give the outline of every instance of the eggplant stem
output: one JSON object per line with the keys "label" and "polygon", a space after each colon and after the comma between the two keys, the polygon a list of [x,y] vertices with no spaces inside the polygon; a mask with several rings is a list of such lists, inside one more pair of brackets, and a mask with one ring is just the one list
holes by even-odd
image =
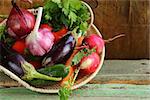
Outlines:
{"label": "eggplant stem", "polygon": [[46,80],[57,81],[61,81],[62,80],[61,76],[60,78],[52,77],[46,75],[36,72],[37,73],[33,73],[32,77],[33,75],[33,78]]}
{"label": "eggplant stem", "polygon": [[124,34],[120,34],[118,35],[113,37],[103,41],[106,43],[109,43],[115,40],[116,39],[121,38],[119,37],[124,37],[126,35]]}
{"label": "eggplant stem", "polygon": [[55,81],[59,81],[63,79],[61,78],[51,77],[37,72],[34,67],[35,66],[33,66],[29,63],[25,61],[23,62],[21,62],[21,66],[23,69],[25,74],[22,78],[23,80],[27,80],[38,79],[48,80]]}
{"label": "eggplant stem", "polygon": [[38,32],[39,27],[40,25],[42,14],[43,9],[44,8],[40,7],[38,8],[38,12],[35,25],[33,31],[34,33]]}

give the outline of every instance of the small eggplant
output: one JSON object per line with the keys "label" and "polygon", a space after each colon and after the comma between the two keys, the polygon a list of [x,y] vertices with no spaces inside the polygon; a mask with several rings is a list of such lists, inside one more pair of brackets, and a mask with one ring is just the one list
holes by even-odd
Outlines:
{"label": "small eggplant", "polygon": [[1,41],[0,43],[0,47],[1,51],[0,49],[1,52],[0,53],[2,53],[1,58],[1,62],[0,64],[10,71],[15,74],[22,79],[26,81],[29,81],[35,79],[49,80],[52,81],[59,81],[63,78],[61,77],[58,78],[54,77],[48,76],[40,73],[35,70],[34,66],[33,66],[29,63],[26,61],[25,60],[20,54],[13,52],[10,50],[9,51]]}
{"label": "small eggplant", "polygon": [[66,64],[64,63],[68,60],[72,53],[74,49],[76,43],[75,39],[69,31],[67,34],[68,35],[66,35],[59,41],[55,44],[54,44],[52,48],[45,56],[42,62],[42,65],[45,66],[51,66],[55,64],[61,64],[59,63],[64,64]]}
{"label": "small eggplant", "polygon": [[14,53],[9,51],[1,41],[0,43],[0,55],[1,53],[0,58],[0,64],[5,67],[5,68],[9,70],[18,76],[21,77],[24,75],[24,72],[22,68],[21,67],[21,62],[25,60],[24,59],[21,55],[17,54]]}

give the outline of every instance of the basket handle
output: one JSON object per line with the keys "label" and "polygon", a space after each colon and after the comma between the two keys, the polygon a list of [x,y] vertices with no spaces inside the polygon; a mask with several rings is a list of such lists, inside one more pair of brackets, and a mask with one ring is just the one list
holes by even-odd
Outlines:
{"label": "basket handle", "polygon": [[86,7],[87,5],[87,7],[89,10],[91,18],[90,17],[90,22],[89,27],[91,27],[91,26],[94,22],[94,14],[92,9],[87,3],[82,1],[82,2]]}

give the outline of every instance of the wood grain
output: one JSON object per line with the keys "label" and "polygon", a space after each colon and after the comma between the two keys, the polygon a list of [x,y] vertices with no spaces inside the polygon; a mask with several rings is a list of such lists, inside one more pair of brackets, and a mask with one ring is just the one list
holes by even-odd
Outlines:
{"label": "wood grain", "polygon": [[[102,85],[96,84],[88,84],[83,87],[73,91],[73,93],[69,99],[70,100],[82,100],[84,99],[89,100],[93,99],[94,100],[149,100],[150,98],[150,85],[137,85],[119,84],[100,84]],[[34,92],[31,91],[21,87],[14,87],[12,88],[0,88],[0,99],[3,100],[42,100],[44,97],[44,100],[58,100],[58,98],[59,98],[57,94],[42,94]]]}
{"label": "wood grain", "polygon": [[107,39],[117,34],[124,33],[125,33],[126,37],[124,38],[119,39],[109,44],[106,44],[106,58],[111,59],[133,59],[148,58],[149,56],[149,26],[150,24],[148,20],[149,20],[150,16],[148,13],[149,11],[149,4],[148,0],[101,0],[103,1],[97,0],[99,1],[99,5],[95,10],[94,8],[95,16],[95,23],[96,25],[102,33],[104,37],[104,39]]}
{"label": "wood grain", "polygon": [[[95,24],[101,32],[103,36],[104,40],[112,37],[118,34],[123,33],[126,35],[124,38],[119,38],[121,39],[116,40],[109,44],[106,44],[106,59],[141,59],[145,58],[146,59],[150,58],[150,34],[149,28],[150,24],[150,8],[149,10],[150,6],[149,0],[98,0],[98,5],[96,9],[96,4],[95,0],[83,0],[86,2],[92,7],[95,14],[95,20],[94,22]],[[1,9],[0,10],[0,14],[9,14],[11,8],[10,1],[11,0],[0,0],[0,5]],[[18,5],[25,8],[30,8],[34,5],[31,5],[27,3],[22,2],[18,0]],[[33,0],[35,6],[37,3],[41,3],[41,0]]]}

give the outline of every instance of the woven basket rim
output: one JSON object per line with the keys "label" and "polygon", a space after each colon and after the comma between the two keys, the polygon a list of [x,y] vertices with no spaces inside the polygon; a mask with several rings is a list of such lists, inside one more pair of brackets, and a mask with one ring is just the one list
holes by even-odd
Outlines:
{"label": "woven basket rim", "polygon": [[[0,70],[2,71],[10,77],[15,80],[22,85],[28,89],[30,89],[30,90],[42,93],[58,93],[59,89],[48,89],[36,88],[32,86],[29,85],[29,84],[22,80],[17,76],[10,71],[5,68],[4,67],[0,65]],[[72,89],[76,89],[86,84],[87,83],[96,76],[96,75],[100,70],[103,64],[105,55],[105,47],[104,47],[100,58],[101,60],[99,65],[96,71],[90,75],[87,79],[81,82],[80,83],[73,86]],[[92,27],[93,27],[97,33],[96,34],[100,35],[102,37],[100,33],[96,27],[94,27],[96,26],[92,24],[91,28]]]}
{"label": "woven basket rim", "polygon": [[[49,89],[37,88],[30,85],[24,81],[22,80],[17,76],[10,71],[5,68],[4,67],[0,65],[0,71],[2,71],[10,77],[15,80],[20,84],[24,86],[24,87],[33,91],[39,92],[42,93],[58,93],[59,89]],[[99,65],[95,72],[90,75],[84,80],[79,83],[80,84],[76,84],[71,88],[74,89],[78,88],[84,85],[94,78],[96,75],[100,70],[103,64],[105,55],[105,46],[102,51],[102,55],[101,53],[100,58],[101,60]],[[83,2],[81,3],[83,3],[87,6],[89,10],[91,15],[91,19],[89,20],[91,20],[89,25],[89,29],[87,30],[90,30],[90,28],[95,28],[93,29],[97,32],[95,33],[102,37],[101,33],[100,32],[93,23],[94,19],[94,15],[92,10],[91,8],[87,3]],[[37,12],[37,10],[35,9],[30,9],[28,10],[34,14],[38,13]],[[6,24],[7,19],[3,20],[0,24],[1,25]]]}

